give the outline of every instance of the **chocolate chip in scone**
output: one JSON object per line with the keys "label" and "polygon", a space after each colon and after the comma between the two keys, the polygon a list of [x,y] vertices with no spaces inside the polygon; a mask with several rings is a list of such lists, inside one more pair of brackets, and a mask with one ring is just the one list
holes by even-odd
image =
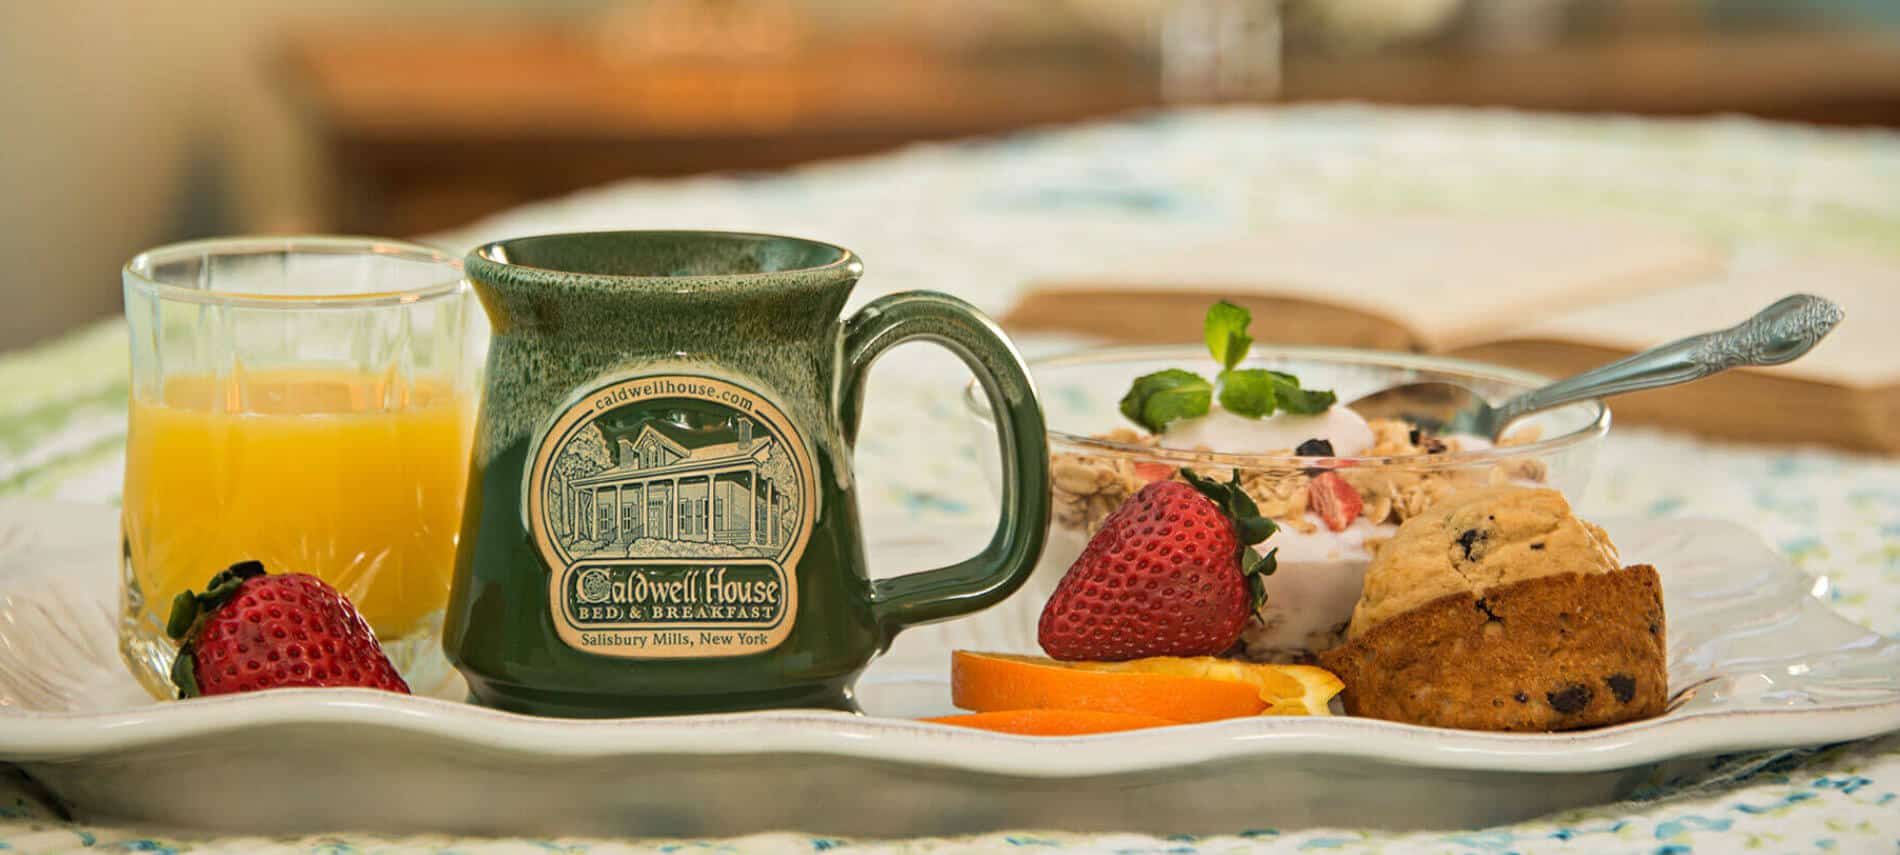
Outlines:
{"label": "chocolate chip in scone", "polygon": [[1529,697],[1524,691],[1517,691],[1513,697],[1518,703],[1523,704],[1528,702]]}
{"label": "chocolate chip in scone", "polygon": [[1530,544],[1530,549],[1537,551],[1543,551],[1547,546],[1542,542],[1534,542]]}
{"label": "chocolate chip in scone", "polygon": [[1488,622],[1492,622],[1503,623],[1502,618],[1492,610],[1489,603],[1483,598],[1478,598],[1475,602],[1475,606],[1477,610],[1485,614]]}
{"label": "chocolate chip in scone", "polygon": [[1474,550],[1486,540],[1486,534],[1478,529],[1467,529],[1461,533],[1456,541],[1462,549],[1465,560],[1469,561],[1474,560]]}
{"label": "chocolate chip in scone", "polygon": [[1322,438],[1313,438],[1300,443],[1295,450],[1297,456],[1320,456],[1329,457],[1335,455],[1334,447],[1329,440]]}
{"label": "chocolate chip in scone", "polygon": [[1588,706],[1594,695],[1593,691],[1588,686],[1581,684],[1573,684],[1559,691],[1547,693],[1546,697],[1549,704],[1560,713],[1568,715],[1578,713]]}
{"label": "chocolate chip in scone", "polygon": [[1636,687],[1636,682],[1634,678],[1625,674],[1613,674],[1606,678],[1606,683],[1619,703],[1629,703],[1635,695]]}
{"label": "chocolate chip in scone", "polygon": [[1649,623],[1648,628],[1649,633],[1653,636],[1660,634],[1661,627],[1659,623],[1653,620]]}

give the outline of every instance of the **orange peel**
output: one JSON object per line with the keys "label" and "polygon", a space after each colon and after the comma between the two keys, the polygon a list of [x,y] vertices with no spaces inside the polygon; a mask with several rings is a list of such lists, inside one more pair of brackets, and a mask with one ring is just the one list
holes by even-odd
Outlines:
{"label": "orange peel", "polygon": [[952,656],[952,700],[958,708],[979,712],[1002,712],[1029,709],[1083,710],[1149,716],[1174,722],[1191,723],[1261,714],[1268,707],[1254,687],[1245,683],[1161,673],[1114,673],[1091,670],[1039,657],[957,651]]}
{"label": "orange peel", "polygon": [[985,712],[921,719],[921,721],[1023,735],[1059,736],[1097,734],[1175,725],[1179,722],[1148,715],[1087,710],[1049,709],[1025,709],[1004,711]]}
{"label": "orange peel", "polygon": [[1343,683],[1330,672],[1315,666],[1250,663],[1211,657],[1158,657],[1118,662],[1066,661],[1010,654],[955,651],[952,658],[952,693],[955,706],[981,713],[1032,709],[1086,711],[1149,716],[1183,724],[1256,715],[1330,715],[1330,700],[1343,689]]}

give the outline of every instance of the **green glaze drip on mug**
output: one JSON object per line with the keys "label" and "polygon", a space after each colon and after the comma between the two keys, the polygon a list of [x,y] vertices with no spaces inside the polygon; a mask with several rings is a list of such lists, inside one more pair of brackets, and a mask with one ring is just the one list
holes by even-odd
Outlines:
{"label": "green glaze drip on mug", "polygon": [[469,277],[488,310],[494,330],[488,362],[487,398],[476,452],[486,459],[536,429],[573,390],[608,375],[693,369],[717,344],[717,359],[726,366],[742,366],[787,403],[804,407],[790,415],[807,425],[825,424],[828,390],[815,385],[835,375],[835,367],[819,364],[835,359],[841,309],[862,270],[856,256],[841,248],[785,238],[693,232],[559,234],[500,242],[476,250],[467,260]]}
{"label": "green glaze drip on mug", "polygon": [[[861,270],[855,255],[838,247],[793,238],[705,232],[617,232],[523,238],[480,247],[467,258],[467,271],[494,328],[444,645],[479,703],[551,716],[618,716],[790,706],[850,708],[849,684],[902,627],[979,610],[1019,588],[1040,550],[1049,512],[1046,440],[1033,389],[1017,355],[986,318],[956,299],[923,291],[884,297],[843,323],[838,317]],[[961,565],[872,584],[866,574],[850,465],[865,370],[890,345],[921,336],[962,355],[989,391],[1005,454],[1005,518],[987,549]]]}

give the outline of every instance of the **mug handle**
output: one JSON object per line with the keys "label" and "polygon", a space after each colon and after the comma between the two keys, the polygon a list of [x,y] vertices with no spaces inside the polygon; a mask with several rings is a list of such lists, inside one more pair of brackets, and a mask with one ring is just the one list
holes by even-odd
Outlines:
{"label": "mug handle", "polygon": [[1043,414],[1023,359],[990,318],[966,302],[939,292],[912,291],[888,295],[872,302],[846,321],[843,336],[845,366],[840,394],[842,430],[848,446],[854,446],[863,410],[863,382],[872,363],[888,349],[909,340],[929,340],[952,351],[969,367],[985,391],[996,425],[1002,456],[1001,519],[988,545],[973,558],[950,566],[873,582],[872,610],[885,644],[909,626],[948,619],[990,606],[1018,590],[1032,572],[1044,546],[1051,513],[1049,451]]}

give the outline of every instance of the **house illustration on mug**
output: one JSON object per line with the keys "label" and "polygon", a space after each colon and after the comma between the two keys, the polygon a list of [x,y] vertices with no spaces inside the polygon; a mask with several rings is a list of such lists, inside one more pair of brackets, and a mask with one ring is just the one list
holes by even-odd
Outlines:
{"label": "house illustration on mug", "polygon": [[[752,420],[736,415],[720,430],[693,430],[659,419],[642,419],[630,436],[616,435],[610,447],[597,427],[591,425],[561,448],[566,490],[554,490],[553,521],[564,547],[575,552],[629,554],[626,545],[638,542],[634,554],[673,555],[709,554],[721,544],[734,554],[770,555],[784,544],[797,511],[797,481],[773,435],[755,435]],[[611,456],[611,466],[586,465],[586,460]]]}

